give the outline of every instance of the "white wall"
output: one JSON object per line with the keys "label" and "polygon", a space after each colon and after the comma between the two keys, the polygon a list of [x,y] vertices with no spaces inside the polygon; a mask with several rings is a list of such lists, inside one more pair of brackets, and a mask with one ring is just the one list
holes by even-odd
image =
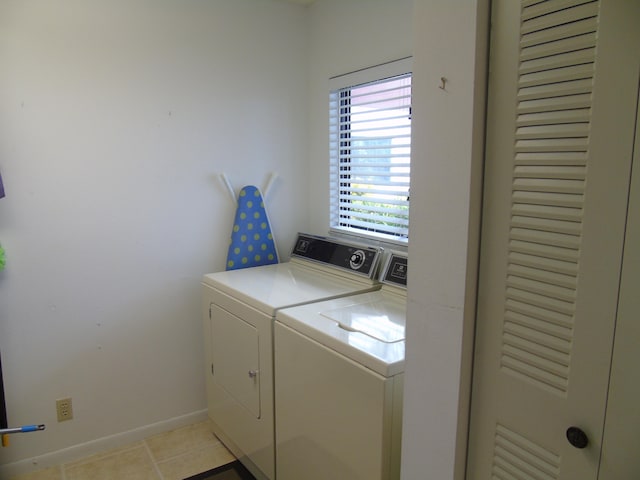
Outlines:
{"label": "white wall", "polygon": [[[165,0],[2,0],[0,8],[0,163],[7,196],[0,201],[0,240],[7,253],[7,267],[0,275],[0,342],[10,424],[46,423],[45,432],[12,436],[10,448],[0,449],[0,465],[152,425],[165,426],[202,413],[205,405],[199,281],[203,273],[223,269],[234,207],[215,175],[225,171],[236,188],[248,183],[263,185],[272,170],[280,174],[267,203],[281,252],[287,254],[296,231],[307,229],[306,161],[307,17],[303,6],[268,0],[169,1]],[[55,399],[73,397],[74,421],[56,423]]]}
{"label": "white wall", "polygon": [[308,187],[310,202],[309,216],[312,233],[327,235],[329,228],[329,110],[329,78],[412,55],[413,48],[412,41],[411,18],[413,0],[318,0],[310,7],[309,84],[309,144],[308,152],[309,168]]}
{"label": "white wall", "polygon": [[[464,477],[473,334],[481,194],[489,0],[438,0],[426,1],[416,0],[413,15],[414,46],[411,196],[409,257],[407,343],[403,437],[402,479],[409,480],[424,478],[460,480]],[[440,89],[442,76],[447,79],[444,90]]]}

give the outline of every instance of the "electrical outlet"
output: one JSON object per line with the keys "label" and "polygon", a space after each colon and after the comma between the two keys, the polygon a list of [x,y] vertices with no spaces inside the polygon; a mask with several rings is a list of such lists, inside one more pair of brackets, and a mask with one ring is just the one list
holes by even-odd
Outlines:
{"label": "electrical outlet", "polygon": [[60,422],[73,419],[72,399],[70,398],[57,399],[56,401],[57,421]]}

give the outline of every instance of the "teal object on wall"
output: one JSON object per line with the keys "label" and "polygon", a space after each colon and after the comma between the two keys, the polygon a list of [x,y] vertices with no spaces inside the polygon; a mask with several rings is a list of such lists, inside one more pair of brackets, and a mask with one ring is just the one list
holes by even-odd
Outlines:
{"label": "teal object on wall", "polygon": [[278,263],[279,261],[274,238],[271,229],[262,194],[257,187],[249,185],[242,188],[238,197],[238,201],[227,258],[226,270],[232,270]]}

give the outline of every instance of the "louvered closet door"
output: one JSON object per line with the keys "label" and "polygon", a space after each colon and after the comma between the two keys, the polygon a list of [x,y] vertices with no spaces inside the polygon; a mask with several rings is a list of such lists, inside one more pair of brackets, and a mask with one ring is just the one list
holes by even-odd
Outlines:
{"label": "louvered closet door", "polygon": [[[497,479],[509,480],[596,479],[600,452],[618,291],[633,140],[638,71],[639,1],[531,0],[497,0],[493,2],[485,183],[477,327],[467,479],[472,480]],[[590,444],[581,450],[568,443],[566,432],[571,425],[583,429]]]}

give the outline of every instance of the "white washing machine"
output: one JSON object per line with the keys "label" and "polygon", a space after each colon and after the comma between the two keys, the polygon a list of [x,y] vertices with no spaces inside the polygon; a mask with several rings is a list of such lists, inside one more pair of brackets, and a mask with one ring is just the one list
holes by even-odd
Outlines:
{"label": "white washing machine", "polygon": [[282,308],[379,289],[380,285],[375,276],[381,253],[380,249],[318,236],[298,234],[289,262],[210,274],[203,277],[203,308],[207,381],[208,413],[214,424],[214,432],[258,479],[274,480],[276,476],[273,377],[273,325],[276,312]]}
{"label": "white washing machine", "polygon": [[384,287],[378,291],[281,310],[276,314],[275,339],[276,465],[279,480],[357,480],[399,479],[405,346],[407,256],[393,253],[388,259],[383,274]]}

